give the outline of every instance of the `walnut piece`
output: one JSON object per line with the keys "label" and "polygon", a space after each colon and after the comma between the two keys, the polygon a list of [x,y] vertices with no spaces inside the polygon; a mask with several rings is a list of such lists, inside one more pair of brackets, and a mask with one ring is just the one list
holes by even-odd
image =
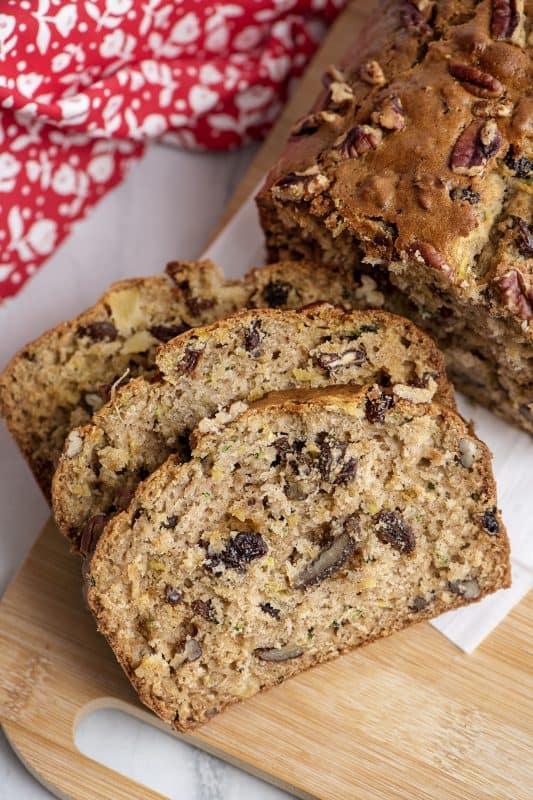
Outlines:
{"label": "walnut piece", "polygon": [[450,62],[448,66],[448,70],[452,76],[462,83],[465,89],[475,96],[486,98],[493,98],[498,97],[503,93],[504,89],[502,83],[488,73],[484,72],[476,67],[458,62]]}

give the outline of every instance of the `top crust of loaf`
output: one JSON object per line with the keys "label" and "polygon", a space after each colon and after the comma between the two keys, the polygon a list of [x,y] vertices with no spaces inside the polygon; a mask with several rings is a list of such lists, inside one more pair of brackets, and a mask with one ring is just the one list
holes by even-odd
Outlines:
{"label": "top crust of loaf", "polygon": [[[376,386],[303,392],[293,391],[266,397],[215,431],[195,430],[192,461],[181,465],[172,457],[138,488],[130,506],[107,526],[86,569],[88,602],[99,626],[144,703],[180,731],[194,728],[227,706],[342,652],[510,585],[508,538],[498,512],[489,452],[456,413],[436,403],[422,405],[399,398],[378,424],[369,422],[365,408]],[[296,579],[303,565],[317,562],[318,556],[345,527],[344,520],[351,522],[366,542],[358,559],[303,585]],[[310,465],[308,497],[278,491],[294,472],[288,463],[281,467],[281,483],[274,470],[294,443]],[[213,572],[207,561],[223,551],[237,531],[253,531],[261,548],[241,563],[225,562]],[[333,449],[346,442],[338,457],[357,463],[346,482],[322,471],[316,433],[323,428]],[[374,527],[384,510],[396,507],[392,516],[413,539],[405,548],[390,539],[377,541]],[[393,464],[381,491],[383,467],[387,473],[389,442],[394,441]],[[391,590],[387,600],[381,593],[385,574]],[[261,660],[265,651],[274,655],[289,651],[286,657]],[[371,461],[377,448],[385,461]],[[443,480],[442,485],[427,482],[429,477]],[[360,483],[368,471],[369,484]]]}
{"label": "top crust of loaf", "polygon": [[[325,86],[308,116],[296,124],[285,150],[257,198],[272,252],[276,252],[276,228],[295,229],[307,225],[311,240],[316,236],[334,263],[335,242],[354,235],[366,262],[393,264],[397,270],[425,270],[445,289],[454,291],[457,297],[486,306],[492,314],[516,321],[516,327],[532,338],[533,298],[533,246],[531,178],[532,163],[531,122],[533,111],[530,19],[522,1],[460,0],[416,3],[405,0],[383,0],[363,36],[343,58],[338,69],[330,69],[322,79]],[[506,247],[494,245],[502,237]]]}
{"label": "top crust of loaf", "polygon": [[183,331],[199,325],[205,325],[240,308],[264,306],[295,308],[320,299],[340,304],[363,304],[364,296],[355,296],[355,285],[349,275],[341,276],[315,264],[288,261],[249,271],[240,281],[225,280],[221,270],[209,261],[195,262],[173,262],[167,266],[167,275],[119,281],[111,286],[94,305],[72,320],[60,324],[27,345],[11,360],[0,377],[0,411],[45,495],[49,497],[52,475],[69,429],[88,421],[117,387],[136,377],[153,371],[157,346]]}

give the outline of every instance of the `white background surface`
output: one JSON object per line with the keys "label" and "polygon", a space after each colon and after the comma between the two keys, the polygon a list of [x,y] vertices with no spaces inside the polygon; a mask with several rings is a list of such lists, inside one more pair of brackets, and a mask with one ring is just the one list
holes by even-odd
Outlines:
{"label": "white background surface", "polygon": [[[251,148],[227,155],[189,154],[165,147],[153,147],[132,171],[124,183],[110,194],[78,226],[71,236],[15,299],[0,308],[0,370],[17,349],[55,323],[75,315],[92,303],[113,280],[159,272],[171,258],[195,258],[201,253],[225,205],[254,152]],[[84,752],[177,800],[280,800],[289,796],[129,717],[101,712],[80,725],[76,742]],[[4,427],[0,425],[0,594],[5,589],[45,522],[49,512],[28,470]],[[0,800],[41,800],[52,797],[23,768],[0,732]]]}

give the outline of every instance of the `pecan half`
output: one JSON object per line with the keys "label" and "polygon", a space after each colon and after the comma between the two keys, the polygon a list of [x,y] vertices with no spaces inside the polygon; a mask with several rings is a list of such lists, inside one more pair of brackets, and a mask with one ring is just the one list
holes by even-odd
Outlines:
{"label": "pecan half", "polygon": [[371,121],[385,129],[390,131],[403,129],[405,125],[405,115],[400,98],[396,94],[391,94],[382,101],[380,105],[371,115]]}
{"label": "pecan half", "polygon": [[518,230],[516,238],[516,244],[520,253],[527,258],[533,256],[533,227],[523,219],[515,216],[515,226]]}
{"label": "pecan half", "polygon": [[385,75],[379,63],[375,60],[371,60],[362,64],[359,71],[360,78],[366,83],[373,86],[383,86],[386,82]]}
{"label": "pecan half", "polygon": [[479,97],[488,98],[498,97],[503,93],[504,89],[502,83],[488,73],[484,72],[476,67],[458,62],[450,62],[448,65],[448,70],[451,75],[463,84],[464,88],[472,94]]}
{"label": "pecan half", "polygon": [[499,292],[502,303],[514,314],[525,320],[529,320],[533,318],[533,288],[527,286],[525,278],[521,271],[513,269],[503,275],[495,280],[495,284]]}
{"label": "pecan half", "polygon": [[484,122],[474,121],[462,132],[455,144],[450,160],[450,166],[454,173],[471,176],[482,175],[489,158],[498,152],[502,144],[502,137],[496,123],[492,118]]}
{"label": "pecan half", "polygon": [[318,353],[316,357],[317,364],[323,369],[330,373],[347,366],[361,366],[366,360],[367,355],[365,349],[363,347],[345,350],[343,353]]}
{"label": "pecan half", "polygon": [[398,511],[395,510],[391,511],[380,511],[374,518],[375,529],[376,535],[381,542],[391,545],[402,553],[407,554],[412,553],[416,547],[416,537],[412,530]]}
{"label": "pecan half", "polygon": [[356,158],[368,151],[376,148],[381,144],[383,137],[382,131],[378,128],[367,125],[357,125],[347,131],[347,132],[341,140],[337,142],[336,147],[342,156],[348,158]]}
{"label": "pecan half", "polygon": [[492,5],[490,26],[490,30],[492,38],[498,40],[511,38],[520,21],[520,14],[518,10],[516,0],[492,0]]}
{"label": "pecan half", "polygon": [[317,584],[329,577],[339,570],[355,550],[355,542],[347,533],[343,532],[333,540],[333,542],[321,551],[316,558],[307,565],[298,576],[295,588],[301,589],[313,585]]}
{"label": "pecan half", "polygon": [[412,250],[416,257],[417,252],[425,263],[432,268],[442,273],[446,276],[450,278],[454,275],[453,269],[448,265],[444,257],[430,244],[426,242],[415,242],[412,248]]}

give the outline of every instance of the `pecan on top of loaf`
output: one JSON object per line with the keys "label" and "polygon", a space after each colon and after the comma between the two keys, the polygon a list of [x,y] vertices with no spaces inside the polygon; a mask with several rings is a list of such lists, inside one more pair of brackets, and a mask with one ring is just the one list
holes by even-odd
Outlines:
{"label": "pecan on top of loaf", "polygon": [[[479,259],[486,267],[496,228],[507,214],[507,205],[517,194],[528,191],[532,165],[531,126],[531,60],[526,40],[530,29],[520,0],[492,0],[457,2],[410,2],[406,0],[385,0],[362,40],[343,59],[339,67],[326,73],[326,85],[313,110],[313,125],[297,124],[284,154],[272,172],[258,200],[271,251],[279,249],[279,230],[307,229],[299,252],[312,251],[314,239],[329,263],[345,263],[348,237],[358,240],[351,255],[372,264],[395,263],[434,271],[439,286],[458,286],[469,297],[487,288],[489,300],[501,313],[515,315],[520,322],[531,319],[531,256],[526,248],[517,249],[513,272],[500,280],[501,265],[495,258],[482,273],[476,268]],[[351,101],[333,108],[330,84]],[[524,226],[531,225],[531,207],[523,209]]]}

